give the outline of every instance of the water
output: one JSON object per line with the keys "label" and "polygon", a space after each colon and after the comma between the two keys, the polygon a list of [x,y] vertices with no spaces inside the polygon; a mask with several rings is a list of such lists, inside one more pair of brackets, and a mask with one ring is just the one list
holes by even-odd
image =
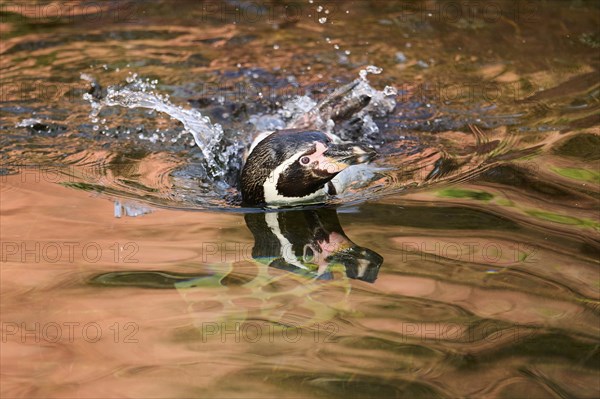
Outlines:
{"label": "water", "polygon": [[[599,154],[598,5],[583,1],[470,3],[435,2],[312,2],[248,4],[244,2],[206,3],[134,2],[2,5],[0,144],[2,397],[511,397],[599,397]],[[259,131],[287,127],[317,128],[376,147],[375,174],[326,206],[295,211],[265,212],[241,207],[237,183],[242,153]],[[361,110],[364,94],[373,99]]]}
{"label": "water", "polygon": [[[348,140],[350,131],[344,124],[352,123],[357,120],[361,122],[361,127],[357,129],[358,137],[351,137],[356,141],[368,140],[369,136],[379,132],[379,128],[372,119],[372,115],[384,116],[393,111],[396,104],[394,98],[397,93],[394,87],[388,86],[382,91],[378,91],[369,85],[367,78],[368,73],[380,74],[383,70],[374,66],[368,66],[360,71],[360,78],[339,88],[318,103],[307,96],[296,96],[285,103],[276,115],[252,115],[250,121],[254,126],[255,130],[254,134],[245,134],[247,140],[230,141],[220,124],[212,124],[209,118],[194,109],[188,109],[172,104],[166,95],[162,95],[155,92],[157,81],[142,80],[134,74],[127,78],[127,87],[109,87],[106,94],[101,93],[100,85],[94,78],[86,74],[82,74],[83,79],[91,82],[91,91],[97,90],[96,95],[85,93],[82,98],[90,102],[91,107],[90,118],[92,123],[107,123],[105,118],[100,120],[103,110],[108,107],[138,108],[161,112],[182,123],[184,127],[184,133],[190,133],[202,155],[202,160],[204,183],[213,188],[208,194],[214,194],[224,187],[223,180],[224,176],[234,176],[229,188],[234,189],[239,186],[238,177],[240,171],[245,147],[249,147],[248,152],[253,149],[254,142],[252,138],[259,135],[264,136],[278,129],[307,129],[326,131],[339,140]],[[164,133],[154,133],[149,138],[141,132],[137,137],[155,143],[176,143],[182,134],[172,138],[167,138]],[[28,127],[33,123],[28,119],[26,124],[20,123],[20,127]],[[101,131],[105,134],[110,133],[110,128],[106,127]],[[100,131],[100,125],[93,125],[93,131]],[[362,102],[363,97],[369,100],[367,105]],[[336,123],[340,126],[334,133]],[[200,199],[203,192],[198,192]]]}

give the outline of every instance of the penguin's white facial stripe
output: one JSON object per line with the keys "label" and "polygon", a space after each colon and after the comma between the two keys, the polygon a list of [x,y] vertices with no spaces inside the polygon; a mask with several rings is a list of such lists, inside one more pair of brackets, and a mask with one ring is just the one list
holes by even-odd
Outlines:
{"label": "penguin's white facial stripe", "polygon": [[280,194],[277,189],[277,184],[281,175],[293,164],[301,157],[305,155],[305,149],[295,154],[276,167],[268,176],[263,185],[265,201],[266,203],[275,204],[284,204],[296,201],[309,201],[324,196],[326,191],[320,190],[306,197],[287,197]]}

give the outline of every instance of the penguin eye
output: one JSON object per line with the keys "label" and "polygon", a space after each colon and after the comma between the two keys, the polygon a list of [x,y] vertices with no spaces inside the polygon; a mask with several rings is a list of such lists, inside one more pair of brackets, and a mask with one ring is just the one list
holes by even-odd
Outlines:
{"label": "penguin eye", "polygon": [[309,157],[305,156],[304,156],[300,158],[300,163],[304,165],[307,165],[310,161]]}

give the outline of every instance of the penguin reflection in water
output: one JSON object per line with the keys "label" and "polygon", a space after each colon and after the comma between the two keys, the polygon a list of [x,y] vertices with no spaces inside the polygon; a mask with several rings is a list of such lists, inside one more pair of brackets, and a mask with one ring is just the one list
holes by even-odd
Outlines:
{"label": "penguin reflection in water", "polygon": [[344,234],[335,209],[325,209],[281,212],[253,213],[245,215],[246,224],[253,234],[255,241],[251,256],[257,261],[272,267],[319,279],[330,280],[334,278],[332,271],[337,266],[341,266],[345,272],[346,277],[371,282],[376,280],[383,258],[372,250],[356,245]]}
{"label": "penguin reflection in water", "polygon": [[[356,245],[345,234],[339,222],[337,211],[324,208],[316,210],[299,210],[283,212],[272,212],[250,213],[245,215],[245,221],[255,240],[251,255],[254,260],[267,267],[287,271],[309,279],[326,280],[335,280],[347,278],[360,280],[373,283],[377,278],[383,259],[379,254],[367,248]],[[209,267],[200,273],[180,273],[165,271],[117,271],[96,275],[89,282],[95,285],[116,286],[132,286],[150,288],[182,288],[200,286],[211,286],[206,281],[211,281],[216,284],[227,277],[219,267],[213,273]]]}

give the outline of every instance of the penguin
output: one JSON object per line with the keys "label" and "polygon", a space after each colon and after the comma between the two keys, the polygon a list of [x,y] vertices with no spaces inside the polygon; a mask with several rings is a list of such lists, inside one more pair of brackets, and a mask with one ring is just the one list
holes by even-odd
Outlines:
{"label": "penguin", "polygon": [[338,194],[340,189],[332,180],[340,173],[350,167],[367,163],[375,157],[375,151],[364,145],[353,143],[344,143],[333,135],[316,130],[286,129],[276,131],[258,138],[251,147],[245,163],[242,169],[240,181],[243,205],[253,207],[272,207],[293,206],[301,204],[314,204],[323,203],[329,196]]}

